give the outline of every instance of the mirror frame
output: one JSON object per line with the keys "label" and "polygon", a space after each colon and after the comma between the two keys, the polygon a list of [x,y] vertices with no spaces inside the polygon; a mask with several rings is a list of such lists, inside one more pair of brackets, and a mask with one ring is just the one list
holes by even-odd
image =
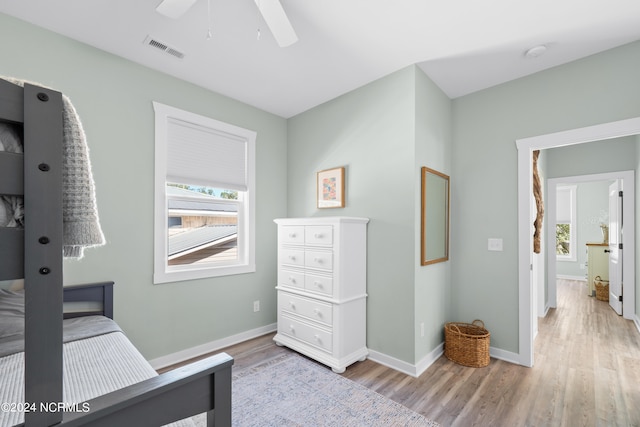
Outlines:
{"label": "mirror frame", "polygon": [[[449,243],[450,221],[450,177],[442,173],[427,167],[421,167],[421,174],[422,175],[421,182],[421,266],[448,261],[449,257]],[[427,217],[427,202],[433,203],[438,201],[428,200],[426,181],[429,175],[434,175],[445,180],[446,184],[446,191],[444,203],[445,207],[445,212],[444,225],[445,230],[444,249],[444,256],[437,258],[428,258],[427,247],[426,249],[427,239],[426,233]]]}

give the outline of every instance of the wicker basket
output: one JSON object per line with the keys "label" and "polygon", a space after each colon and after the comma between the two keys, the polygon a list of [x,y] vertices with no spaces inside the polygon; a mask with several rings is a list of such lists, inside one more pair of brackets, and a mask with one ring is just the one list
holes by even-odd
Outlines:
{"label": "wicker basket", "polygon": [[490,333],[485,329],[484,324],[481,320],[475,320],[470,324],[466,323],[450,322],[445,324],[445,355],[449,360],[462,365],[472,367],[484,367],[488,365],[490,360],[489,352],[490,340]]}
{"label": "wicker basket", "polygon": [[596,291],[596,298],[601,301],[609,301],[609,280],[604,280],[599,276],[594,277],[594,283]]}

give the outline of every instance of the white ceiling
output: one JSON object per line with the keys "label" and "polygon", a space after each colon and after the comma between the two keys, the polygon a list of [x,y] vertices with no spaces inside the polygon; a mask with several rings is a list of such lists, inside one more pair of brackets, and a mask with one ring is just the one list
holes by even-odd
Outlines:
{"label": "white ceiling", "polygon": [[[640,0],[447,0],[280,0],[299,38],[298,43],[279,49],[252,0],[211,0],[212,39],[206,39],[208,27],[207,0],[200,0],[181,18],[173,20],[154,11],[161,0],[0,0],[0,11],[273,113],[288,118],[411,64],[418,64],[449,97],[453,98],[640,39]],[[182,60],[143,43],[147,35],[185,54]],[[546,54],[534,59],[523,56],[526,49],[541,44],[548,46]]]}

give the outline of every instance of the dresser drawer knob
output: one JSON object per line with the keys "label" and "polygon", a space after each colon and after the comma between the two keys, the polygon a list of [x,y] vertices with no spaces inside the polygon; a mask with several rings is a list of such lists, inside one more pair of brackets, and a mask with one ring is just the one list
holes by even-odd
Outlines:
{"label": "dresser drawer knob", "polygon": [[323,237],[323,234],[321,233],[315,233],[314,236],[315,238],[319,239]]}
{"label": "dresser drawer knob", "polygon": [[292,301],[290,301],[290,307],[293,309],[295,309],[295,303]]}
{"label": "dresser drawer knob", "polygon": [[321,341],[321,339],[319,335],[317,334],[315,334],[314,337],[319,344]]}
{"label": "dresser drawer knob", "polygon": [[290,233],[289,232],[289,236],[290,238],[294,238],[296,237],[296,233],[292,233],[294,232]]}
{"label": "dresser drawer knob", "polygon": [[317,281],[315,281],[314,284],[315,287],[319,288],[323,288],[323,286],[321,282]]}
{"label": "dresser drawer knob", "polygon": [[297,258],[293,255],[289,255],[288,257],[291,261],[295,261],[296,259]]}
{"label": "dresser drawer knob", "polygon": [[314,257],[314,262],[319,263],[317,264],[322,264],[323,261],[322,258],[316,257],[315,259]]}
{"label": "dresser drawer knob", "polygon": [[293,334],[295,331],[294,325],[290,325],[290,330]]}
{"label": "dresser drawer knob", "polygon": [[292,276],[291,277],[290,275],[289,280],[292,284],[295,284],[296,283],[296,279]]}
{"label": "dresser drawer knob", "polygon": [[322,313],[317,307],[316,309],[315,307],[314,312],[318,317],[322,317]]}

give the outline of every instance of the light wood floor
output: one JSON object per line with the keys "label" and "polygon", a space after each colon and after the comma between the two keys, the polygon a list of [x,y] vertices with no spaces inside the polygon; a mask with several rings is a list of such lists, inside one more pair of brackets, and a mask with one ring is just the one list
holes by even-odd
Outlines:
{"label": "light wood floor", "polygon": [[[411,377],[368,360],[354,364],[342,375],[398,402],[446,426],[640,426],[640,334],[633,323],[616,315],[606,303],[587,296],[584,282],[558,281],[558,308],[550,310],[547,316],[539,321],[539,333],[535,343],[535,367],[528,368],[493,359],[487,368],[466,368],[441,357],[418,378]],[[223,349],[235,358],[235,369],[244,369],[290,350],[275,346],[271,334]]]}

